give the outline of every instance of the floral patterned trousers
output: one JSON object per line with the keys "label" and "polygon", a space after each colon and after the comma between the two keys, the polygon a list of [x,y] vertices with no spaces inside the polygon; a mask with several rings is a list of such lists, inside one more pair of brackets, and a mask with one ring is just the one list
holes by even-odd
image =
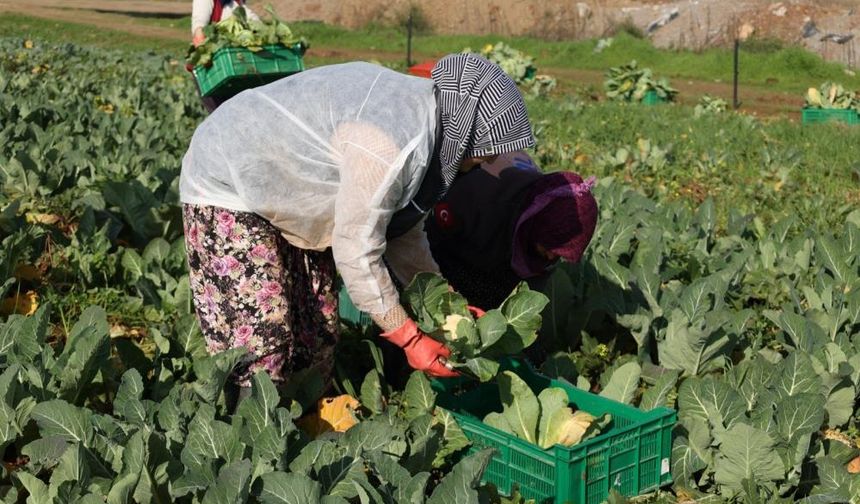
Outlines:
{"label": "floral patterned trousers", "polygon": [[183,217],[191,287],[196,311],[210,354],[242,346],[250,352],[231,378],[241,386],[247,386],[252,375],[261,369],[269,373],[273,381],[285,383],[293,372],[313,367],[317,368],[326,382],[332,371],[335,345],[338,339],[337,296],[334,287],[336,272],[331,251],[318,252],[300,249],[289,244],[275,227],[256,214],[208,206],[184,204]]}

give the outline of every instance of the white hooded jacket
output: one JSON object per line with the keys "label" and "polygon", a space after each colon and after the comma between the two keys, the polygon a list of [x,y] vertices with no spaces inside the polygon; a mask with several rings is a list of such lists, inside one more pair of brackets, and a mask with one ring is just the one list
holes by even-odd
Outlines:
{"label": "white hooded jacket", "polygon": [[180,183],[181,203],[214,206],[258,214],[272,223],[294,247],[321,251],[331,246],[338,271],[356,308],[372,314],[384,314],[399,305],[398,295],[383,260],[383,253],[402,282],[408,282],[417,271],[439,271],[429,252],[422,222],[402,237],[386,242],[386,228],[393,214],[408,204],[421,184],[434,148],[437,114],[432,81],[403,74],[369,63],[349,63],[312,69],[242,93],[223,104],[197,128],[183,161]]}

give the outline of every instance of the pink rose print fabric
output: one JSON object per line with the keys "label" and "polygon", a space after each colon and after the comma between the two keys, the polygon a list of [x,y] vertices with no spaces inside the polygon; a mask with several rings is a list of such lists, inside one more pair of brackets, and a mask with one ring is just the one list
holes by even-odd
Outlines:
{"label": "pink rose print fabric", "polygon": [[256,214],[199,205],[183,205],[183,215],[190,280],[196,311],[210,354],[241,346],[249,350],[249,358],[239,366],[232,378],[241,386],[248,386],[251,375],[262,369],[269,373],[273,381],[286,382],[292,372],[315,366],[326,380],[331,376],[335,345],[338,339],[337,297],[334,288],[336,273],[331,251],[320,252],[304,250],[291,246],[272,225]]}

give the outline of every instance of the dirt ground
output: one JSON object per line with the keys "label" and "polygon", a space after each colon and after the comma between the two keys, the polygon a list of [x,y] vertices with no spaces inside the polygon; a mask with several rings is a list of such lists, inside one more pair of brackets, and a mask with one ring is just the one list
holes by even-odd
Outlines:
{"label": "dirt ground", "polygon": [[[136,35],[175,40],[186,40],[190,37],[185,29],[163,27],[140,22],[139,15],[182,15],[190,12],[190,2],[179,2],[172,0],[30,0],[23,2],[0,0],[0,12],[14,12],[42,18],[87,24],[100,28],[121,30]],[[759,88],[742,88],[740,99],[745,111],[765,116],[778,115],[794,116],[802,101],[798,96]],[[788,19],[785,23],[764,23],[777,7],[752,0],[732,2],[724,0],[686,0],[683,4],[706,6],[733,4],[725,9],[742,9],[750,5],[758,9],[746,21],[766,26],[775,33],[791,33],[785,26],[793,26],[799,17],[811,14],[809,6],[798,4],[786,9],[785,15],[775,17]],[[381,50],[359,50],[328,46],[320,40],[308,54],[309,58],[368,59],[383,61],[396,61],[403,57],[401,53]],[[321,18],[333,22],[343,21],[343,12],[357,12],[359,3],[353,0],[341,0],[338,15],[324,9],[332,6],[323,1],[301,3],[287,15],[283,7],[278,12],[288,18],[303,19]],[[603,7],[616,9],[638,24],[664,9],[666,4],[657,0],[630,2],[619,0],[603,0]],[[706,94],[722,97],[731,102],[732,90],[729,83],[674,79],[673,84],[689,99]],[[557,77],[565,87],[592,85],[599,89],[604,78],[603,72],[544,67],[541,71]],[[680,16],[653,34],[653,38],[656,45],[671,45],[672,37],[681,37],[685,21]],[[476,4],[462,0],[436,0],[440,4],[462,8],[458,18],[471,19],[467,6]],[[517,11],[523,16],[528,13],[555,3],[549,0],[541,2],[520,3]],[[390,17],[396,5],[381,15]],[[497,0],[486,4],[492,6],[505,3]],[[363,0],[362,5],[372,4],[375,0]],[[836,5],[833,10],[844,9],[845,5]],[[502,23],[500,13],[496,23]],[[505,19],[512,13],[505,13]],[[401,0],[393,0],[394,5]]]}

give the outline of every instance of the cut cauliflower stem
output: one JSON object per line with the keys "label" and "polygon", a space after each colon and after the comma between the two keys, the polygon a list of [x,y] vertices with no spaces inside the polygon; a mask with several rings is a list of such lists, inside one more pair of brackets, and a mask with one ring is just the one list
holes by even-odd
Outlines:
{"label": "cut cauliflower stem", "polygon": [[586,432],[596,420],[596,417],[584,411],[577,411],[562,425],[558,443],[564,446],[572,446],[578,444],[582,439]]}

